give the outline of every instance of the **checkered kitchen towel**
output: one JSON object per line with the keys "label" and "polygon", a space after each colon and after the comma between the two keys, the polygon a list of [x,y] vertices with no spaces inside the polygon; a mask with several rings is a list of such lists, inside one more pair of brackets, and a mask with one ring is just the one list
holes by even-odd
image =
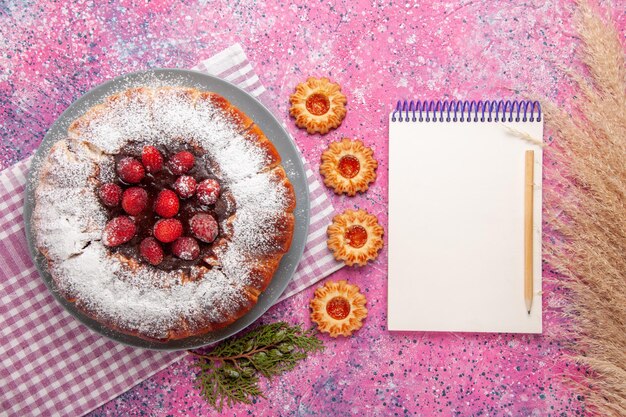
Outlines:
{"label": "checkered kitchen towel", "polygon": [[[109,401],[138,383],[183,357],[184,353],[158,352],[129,347],[109,340],[89,330],[63,309],[48,291],[29,257],[25,236],[22,214],[26,174],[31,160],[27,159],[0,173],[0,412],[0,416],[76,416],[84,414]],[[340,268],[342,264],[337,263],[325,247],[324,231],[331,219],[333,208],[322,187],[311,170],[306,166],[311,198],[311,222],[308,241],[299,267],[281,300],[302,290]],[[200,64],[195,69],[213,74],[238,85],[263,102],[265,90],[240,46],[235,45]]]}

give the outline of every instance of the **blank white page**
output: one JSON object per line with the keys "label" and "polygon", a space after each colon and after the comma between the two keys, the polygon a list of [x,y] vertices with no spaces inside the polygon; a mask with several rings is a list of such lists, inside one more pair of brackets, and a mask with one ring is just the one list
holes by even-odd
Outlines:
{"label": "blank white page", "polygon": [[[389,215],[388,238],[389,267],[388,288],[388,330],[538,333],[542,332],[541,263],[542,148],[509,133],[507,125],[542,141],[543,135],[543,122],[393,122],[390,115],[389,153]],[[535,149],[534,184],[534,293],[531,314],[527,313],[524,297],[524,210],[525,150]]]}

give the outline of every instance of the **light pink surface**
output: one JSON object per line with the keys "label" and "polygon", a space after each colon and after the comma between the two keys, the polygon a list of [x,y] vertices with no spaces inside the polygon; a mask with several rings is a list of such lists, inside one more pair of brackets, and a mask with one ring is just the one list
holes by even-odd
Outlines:
{"label": "light pink surface", "polygon": [[[354,198],[334,197],[337,209],[361,207],[377,215],[386,225],[387,141],[387,114],[397,98],[453,98],[458,99],[521,98],[526,94],[543,94],[566,106],[571,100],[571,85],[558,66],[578,67],[574,52],[578,42],[573,25],[574,4],[570,1],[409,3],[351,1],[331,5],[327,2],[303,2],[292,5],[247,1],[185,4],[154,1],[147,4],[95,5],[73,3],[32,5],[22,8],[10,3],[0,7],[0,102],[1,166],[7,166],[30,154],[54,119],[86,90],[118,74],[146,68],[163,67],[186,68],[232,43],[241,42],[264,85],[277,96],[279,113],[313,167],[329,142],[345,137],[360,138],[373,147],[380,164],[377,180],[367,193]],[[563,374],[579,372],[564,362],[558,306],[563,302],[558,289],[544,284],[544,336],[412,333],[392,334],[386,331],[386,252],[366,268],[346,268],[331,277],[359,284],[368,298],[369,316],[364,327],[353,338],[333,340],[324,336],[327,352],[316,355],[286,376],[266,384],[266,398],[251,406],[237,406],[224,415],[320,415],[571,416],[585,413],[584,399],[560,382]],[[194,387],[192,360],[183,360],[93,413],[93,415],[213,415]],[[288,118],[288,97],[295,85],[310,76],[328,76],[341,84],[349,101],[347,119],[338,130],[322,137],[299,131]],[[265,319],[309,323],[307,307],[313,287],[272,309]],[[626,24],[624,1],[603,1],[601,9],[609,9],[623,35]],[[545,165],[546,187],[553,172],[548,152]]]}

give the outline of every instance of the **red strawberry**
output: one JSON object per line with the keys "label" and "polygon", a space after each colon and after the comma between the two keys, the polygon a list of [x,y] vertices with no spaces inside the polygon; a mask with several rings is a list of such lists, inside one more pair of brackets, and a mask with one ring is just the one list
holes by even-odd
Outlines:
{"label": "red strawberry", "polygon": [[143,146],[142,155],[142,162],[145,168],[148,173],[155,173],[161,171],[163,167],[163,157],[159,150],[153,146]]}
{"label": "red strawberry", "polygon": [[169,161],[168,165],[171,172],[176,175],[181,175],[187,172],[193,168],[195,161],[195,157],[190,152],[186,151],[182,151],[175,154]]}
{"label": "red strawberry", "polygon": [[145,171],[143,166],[137,159],[130,157],[125,157],[120,160],[117,165],[117,173],[121,180],[127,183],[139,183],[143,179],[145,175]]}
{"label": "red strawberry", "polygon": [[154,226],[153,233],[156,238],[160,241],[164,243],[169,243],[174,241],[182,235],[183,231],[182,223],[178,219],[162,219],[156,222]]}
{"label": "red strawberry", "polygon": [[215,204],[219,197],[221,189],[219,182],[214,179],[206,179],[198,184],[197,189],[197,197],[199,201],[203,204],[208,205]]}
{"label": "red strawberry", "polygon": [[178,213],[179,207],[179,200],[176,194],[172,191],[167,189],[159,192],[155,202],[154,208],[156,213],[160,216],[165,218],[169,218],[174,216]]}
{"label": "red strawberry", "polygon": [[175,182],[173,186],[175,190],[181,198],[188,198],[194,195],[196,191],[197,184],[196,180],[192,177],[188,176],[180,176]]}
{"label": "red strawberry", "polygon": [[102,239],[104,245],[111,247],[116,247],[131,240],[136,232],[136,227],[132,219],[127,216],[118,216],[107,222],[103,230]]}
{"label": "red strawberry", "polygon": [[199,246],[197,242],[194,238],[190,237],[179,237],[172,245],[172,253],[179,258],[185,260],[193,260],[197,258],[199,254],[200,250]]}
{"label": "red strawberry", "polygon": [[99,192],[99,196],[105,206],[114,207],[118,205],[120,201],[122,194],[122,190],[120,186],[116,184],[112,183],[105,183],[100,187]]}
{"label": "red strawberry", "polygon": [[148,196],[147,192],[143,188],[137,187],[130,187],[123,192],[122,199],[122,207],[126,213],[130,215],[135,216],[145,210],[148,204]]}
{"label": "red strawberry", "polygon": [[190,225],[192,233],[200,240],[207,243],[210,243],[214,241],[218,234],[218,226],[217,222],[213,216],[209,214],[203,213],[198,213],[193,216],[190,221]]}
{"label": "red strawberry", "polygon": [[153,237],[146,237],[140,244],[139,248],[140,254],[144,260],[148,262],[153,265],[157,265],[161,263],[163,259],[164,255],[163,249],[157,240]]}

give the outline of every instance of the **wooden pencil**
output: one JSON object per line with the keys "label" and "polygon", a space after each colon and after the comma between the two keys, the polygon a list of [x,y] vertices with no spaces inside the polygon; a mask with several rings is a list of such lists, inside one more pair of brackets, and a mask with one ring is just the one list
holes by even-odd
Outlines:
{"label": "wooden pencil", "polygon": [[526,308],[530,315],[533,298],[533,243],[534,239],[533,232],[533,220],[534,180],[534,150],[527,150],[525,154],[525,201],[524,224],[524,293]]}

